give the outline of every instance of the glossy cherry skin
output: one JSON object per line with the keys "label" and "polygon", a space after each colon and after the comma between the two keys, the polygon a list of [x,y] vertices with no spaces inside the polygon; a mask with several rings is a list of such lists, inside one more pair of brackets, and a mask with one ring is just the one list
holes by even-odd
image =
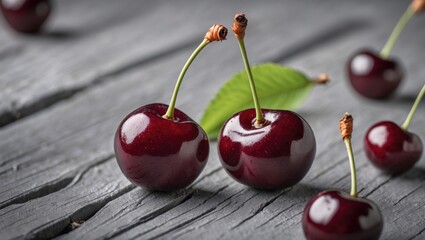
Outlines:
{"label": "glossy cherry skin", "polygon": [[354,54],[349,60],[347,65],[348,71],[348,77],[351,84],[358,93],[366,97],[374,99],[381,99],[386,98],[392,94],[397,89],[402,79],[403,75],[400,65],[394,60],[381,58],[380,56],[369,50],[363,50]]}
{"label": "glossy cherry skin", "polygon": [[365,152],[368,158],[375,166],[384,171],[391,174],[398,174],[404,172],[413,167],[416,162],[420,159],[423,149],[423,145],[421,139],[415,134],[404,130],[393,122],[387,121],[377,123],[367,130],[364,140],[364,146]]}
{"label": "glossy cherry skin", "polygon": [[143,106],[137,109],[125,117],[119,126],[116,132],[114,142],[115,155],[119,166],[126,177],[132,182],[137,185],[150,190],[165,191],[171,191],[183,188],[192,183],[199,175],[205,166],[207,162],[209,151],[209,144],[207,136],[203,129],[189,117],[178,109],[175,109],[173,121],[162,117],[167,110],[168,105],[156,103]]}
{"label": "glossy cherry skin", "polygon": [[280,189],[290,187],[299,182],[306,174],[310,168],[315,156],[316,146],[314,133],[308,124],[302,117],[291,111],[277,110],[269,110],[263,109],[263,114],[268,123],[259,129],[253,126],[256,115],[254,109],[249,109],[237,113],[227,120],[222,128],[218,141],[218,151],[221,162],[227,173],[236,180],[241,183],[254,188],[265,189]]}
{"label": "glossy cherry skin", "polygon": [[369,200],[357,197],[353,197],[346,193],[332,190],[328,190],[318,194],[310,200],[306,206],[303,214],[302,223],[305,236],[309,240],[370,240],[379,239],[381,233],[383,228],[383,219],[380,211],[376,204]]}
{"label": "glossy cherry skin", "polygon": [[51,4],[49,0],[0,0],[0,6],[3,14],[6,20],[12,28],[19,32],[28,33],[33,33],[38,32],[50,14],[51,10]]}

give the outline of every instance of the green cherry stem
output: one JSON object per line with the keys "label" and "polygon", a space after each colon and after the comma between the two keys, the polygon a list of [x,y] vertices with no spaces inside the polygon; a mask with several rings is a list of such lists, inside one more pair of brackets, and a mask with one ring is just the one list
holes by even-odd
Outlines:
{"label": "green cherry stem", "polygon": [[266,121],[263,116],[256,89],[250,66],[247,55],[244,42],[245,31],[247,24],[248,20],[246,18],[244,14],[239,13],[235,15],[233,24],[232,29],[238,41],[242,57],[247,74],[253,99],[256,113],[256,118],[254,126],[258,128],[264,125]]}
{"label": "green cherry stem", "polygon": [[414,103],[407,117],[401,127],[403,129],[406,131],[410,125],[412,119],[416,111],[418,106],[425,94],[425,85],[424,85],[416,98]]}
{"label": "green cherry stem", "polygon": [[210,43],[207,39],[204,39],[191,55],[185,64],[178,78],[171,98],[169,106],[167,110],[167,111],[163,117],[167,119],[174,119],[174,113],[175,105],[179,89],[183,79],[189,67],[193,61],[202,50],[205,47]]}
{"label": "green cherry stem", "polygon": [[350,195],[354,197],[358,196],[357,195],[357,185],[356,174],[356,170],[354,158],[350,139],[345,139],[347,140],[344,140],[346,146],[350,164],[351,178],[351,188]]}
{"label": "green cherry stem", "polygon": [[242,55],[245,67],[248,77],[253,99],[256,112],[256,123],[260,125],[265,122],[262,112],[258,98],[255,85],[252,74],[245,48],[244,41],[243,39],[238,39],[238,41]]}
{"label": "green cherry stem", "polygon": [[205,36],[204,40],[200,44],[191,55],[187,61],[182,69],[180,74],[177,80],[168,108],[166,112],[163,116],[163,118],[174,120],[174,113],[175,105],[180,86],[185,75],[187,71],[191,64],[197,56],[210,42],[217,41],[225,40],[227,35],[228,30],[224,26],[214,24],[209,30]]}
{"label": "green cherry stem", "polygon": [[389,57],[394,46],[402,31],[411,18],[415,15],[415,12],[411,5],[409,6],[399,20],[396,25],[386,43],[380,53],[381,57],[385,59],[389,58]]}
{"label": "green cherry stem", "polygon": [[340,129],[341,135],[346,146],[350,164],[351,178],[351,188],[350,195],[354,197],[357,197],[357,183],[356,170],[353,152],[352,150],[351,139],[352,132],[353,126],[353,120],[352,116],[348,113],[344,113],[346,114],[341,118],[340,123]]}

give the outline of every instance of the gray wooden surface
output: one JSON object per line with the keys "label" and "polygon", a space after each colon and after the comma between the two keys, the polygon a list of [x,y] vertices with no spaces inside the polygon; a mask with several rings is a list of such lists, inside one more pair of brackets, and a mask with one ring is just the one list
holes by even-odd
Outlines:
{"label": "gray wooden surface", "polygon": [[[347,84],[344,63],[354,51],[362,47],[381,48],[399,17],[408,5],[408,1],[382,0],[377,1],[299,0],[271,1],[153,1],[54,0],[55,10],[42,35],[28,36],[13,32],[0,19],[0,239],[45,238],[72,239],[257,239],[304,239],[300,222],[305,203],[319,191],[330,188],[349,190],[349,169],[345,148],[338,131],[338,119],[348,110],[356,119],[353,144],[357,162],[359,195],[375,201],[381,208],[385,221],[382,239],[425,239],[425,155],[413,169],[396,178],[374,169],[366,159],[362,146],[362,139],[368,127],[375,122],[388,119],[402,124],[419,89],[425,83],[425,14],[416,17],[408,24],[392,54],[402,61],[407,77],[397,93],[386,101],[373,101],[359,97]],[[129,112],[139,106],[153,102],[168,103],[176,79],[184,63],[212,24],[219,23],[230,26],[235,12],[245,12],[250,20],[245,44],[252,64],[272,61],[299,69],[311,76],[327,71],[333,81],[328,85],[315,87],[306,102],[297,110],[310,124],[316,135],[317,151],[315,162],[306,177],[293,188],[277,191],[258,191],[234,182],[220,166],[215,142],[210,142],[211,150],[207,167],[193,185],[183,190],[170,193],[150,192],[134,186],[122,175],[115,161],[112,145],[112,137],[119,122]],[[193,64],[183,83],[176,106],[197,120],[220,86],[236,72],[243,69],[238,47],[233,35],[229,34],[228,40],[208,46]],[[425,107],[422,103],[409,129],[425,139]]]}

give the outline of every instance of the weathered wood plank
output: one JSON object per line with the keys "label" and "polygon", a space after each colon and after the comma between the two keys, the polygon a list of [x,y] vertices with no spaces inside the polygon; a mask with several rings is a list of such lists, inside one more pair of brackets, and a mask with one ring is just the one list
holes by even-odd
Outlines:
{"label": "weathered wood plank", "polygon": [[[201,14],[206,11],[204,3],[199,5],[201,11],[191,13],[185,4],[167,3],[156,1],[109,1],[109,2],[95,0],[76,2],[72,4],[61,1],[57,3],[58,12],[50,21],[46,31],[52,31],[40,36],[7,35],[7,42],[14,43],[3,51],[3,58],[0,67],[0,94],[4,100],[0,104],[0,126],[38,111],[62,99],[66,99],[90,86],[109,80],[115,75],[180,50],[195,45],[194,39],[198,39],[203,33],[198,29],[208,29],[209,25],[213,23],[211,14]],[[191,14],[198,21],[189,21]],[[180,27],[170,27],[170,21]],[[64,37],[53,37],[58,33]],[[26,63],[23,71],[22,63]]]}
{"label": "weathered wood plank", "polygon": [[[27,208],[26,205],[12,205],[1,210],[0,235],[1,239],[32,238],[49,238],[54,236],[61,232],[73,221],[78,221],[88,218],[112,199],[129,191],[134,188],[122,175],[117,168],[114,159],[110,159],[105,163],[92,167],[82,174],[81,178],[77,184],[71,185],[67,188],[42,198],[31,201],[33,208]],[[99,184],[92,186],[95,182]]]}

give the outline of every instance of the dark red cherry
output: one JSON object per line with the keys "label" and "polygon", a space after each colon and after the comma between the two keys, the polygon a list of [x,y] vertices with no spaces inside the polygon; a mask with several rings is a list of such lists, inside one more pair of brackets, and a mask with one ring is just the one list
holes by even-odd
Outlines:
{"label": "dark red cherry", "polygon": [[308,240],[369,240],[378,239],[383,229],[383,220],[379,208],[371,201],[357,197],[353,197],[348,194],[343,192],[330,190],[319,193],[309,201],[305,208],[302,220],[302,224],[305,235]]}
{"label": "dark red cherry", "polygon": [[376,99],[382,99],[391,95],[398,87],[403,77],[402,69],[396,61],[391,59],[384,59],[372,51],[367,50],[363,50],[354,54],[349,60],[347,65],[348,71],[348,77],[351,84],[358,93],[366,97]]}
{"label": "dark red cherry", "polygon": [[174,114],[174,120],[170,120],[163,117],[167,110],[168,105],[155,103],[143,106],[130,113],[120,124],[116,132],[114,143],[115,153],[117,161],[124,175],[132,182],[137,185],[151,190],[170,191],[186,187],[194,181],[199,175],[205,166],[207,162],[209,151],[209,144],[206,134],[200,126],[185,114],[176,108]]}
{"label": "dark red cherry", "polygon": [[405,130],[393,122],[385,121],[374,124],[366,133],[364,141],[364,147],[367,157],[375,166],[384,171],[393,174],[401,173],[413,167],[413,166],[421,157],[423,149],[423,145],[421,139],[415,134]]}
{"label": "dark red cherry", "polygon": [[309,170],[315,156],[316,146],[314,133],[308,124],[302,117],[291,111],[262,109],[266,122],[263,126],[258,128],[254,126],[256,115],[255,109],[249,109],[237,113],[227,120],[222,129],[218,139],[218,151],[221,162],[227,173],[240,183],[256,188],[265,189],[278,189],[290,187],[299,182],[306,174]]}
{"label": "dark red cherry", "polygon": [[51,11],[51,4],[49,0],[0,0],[0,4],[2,12],[6,20],[12,28],[19,32],[28,33],[34,33],[40,30],[41,27],[48,17]]}
{"label": "dark red cherry", "polygon": [[222,25],[214,24],[208,31],[203,40],[186,62],[177,80],[169,105],[157,103],[143,106],[137,109],[125,117],[119,125],[115,135],[114,142],[115,156],[120,167],[125,176],[136,185],[152,190],[171,191],[186,187],[197,178],[207,163],[209,151],[209,144],[207,136],[203,129],[194,121],[181,111],[175,108],[176,99],[184,76],[193,61],[203,48],[212,42],[225,40],[228,30]]}
{"label": "dark red cherry", "polygon": [[347,150],[351,174],[351,189],[350,194],[333,190],[324,191],[319,193],[308,202],[303,213],[302,224],[303,230],[305,235],[308,240],[370,240],[379,239],[381,233],[383,228],[383,218],[378,206],[371,201],[357,196],[357,182],[355,162],[351,144],[351,138],[353,130],[353,117],[348,113],[347,112],[340,120],[340,132]]}
{"label": "dark red cherry", "polygon": [[255,188],[266,189],[278,189],[290,187],[299,182],[309,170],[315,156],[316,147],[315,138],[312,130],[306,121],[295,113],[290,111],[261,109],[248,59],[245,48],[244,39],[248,21],[244,13],[237,13],[234,18],[232,29],[239,44],[247,75],[255,108],[242,111],[233,115],[224,124],[218,137],[218,153],[222,164],[228,174],[241,183]]}

